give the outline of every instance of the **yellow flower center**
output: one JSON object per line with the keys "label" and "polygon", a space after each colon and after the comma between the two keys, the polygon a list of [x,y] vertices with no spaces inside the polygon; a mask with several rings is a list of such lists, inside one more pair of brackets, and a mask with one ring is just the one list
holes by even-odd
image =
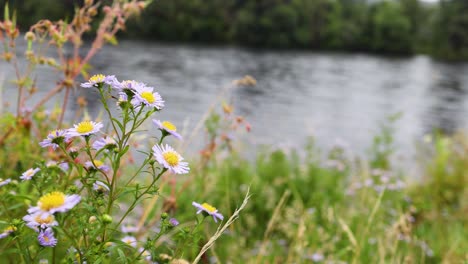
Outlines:
{"label": "yellow flower center", "polygon": [[153,94],[153,93],[146,91],[145,91],[141,93],[141,97],[147,101],[147,102],[151,104],[155,102],[155,98]]}
{"label": "yellow flower center", "polygon": [[179,157],[176,152],[171,151],[169,151],[162,154],[165,161],[171,166],[176,166],[179,162]]}
{"label": "yellow flower center", "polygon": [[77,132],[81,134],[86,133],[87,133],[91,132],[94,128],[93,124],[89,121],[84,121],[79,123],[76,129]]}
{"label": "yellow flower center", "polygon": [[163,127],[168,130],[173,131],[175,132],[177,129],[175,125],[168,121],[163,121],[162,124]]}
{"label": "yellow flower center", "polygon": [[41,225],[44,224],[51,224],[54,220],[54,219],[53,215],[49,215],[45,218],[42,218],[41,215],[39,215],[35,217],[35,221]]}
{"label": "yellow flower center", "polygon": [[14,226],[9,226],[5,228],[4,231],[5,232],[6,232],[10,233],[15,231],[18,229]]}
{"label": "yellow flower center", "polygon": [[94,165],[95,163],[96,167],[99,167],[103,165],[104,163],[102,161],[98,160],[94,160]]}
{"label": "yellow flower center", "polygon": [[90,82],[99,83],[104,82],[105,76],[102,74],[98,74],[93,76],[89,79]]}
{"label": "yellow flower center", "polygon": [[216,208],[207,203],[203,203],[201,206],[206,210],[211,213],[214,213],[216,210]]}
{"label": "yellow flower center", "polygon": [[39,199],[38,204],[41,210],[45,211],[49,211],[51,209],[56,208],[62,206],[65,202],[65,195],[61,192],[59,192],[55,191],[57,192],[52,192],[47,194],[43,196]]}
{"label": "yellow flower center", "polygon": [[25,176],[28,176],[29,177],[34,175],[34,170],[32,169],[30,169],[25,172]]}

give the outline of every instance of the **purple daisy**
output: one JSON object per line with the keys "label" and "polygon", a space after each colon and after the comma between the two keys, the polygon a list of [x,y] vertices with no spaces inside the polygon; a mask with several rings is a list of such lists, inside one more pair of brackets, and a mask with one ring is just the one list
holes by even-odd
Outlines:
{"label": "purple daisy", "polygon": [[8,184],[11,182],[11,179],[7,179],[3,180],[4,179],[0,178],[0,187]]}
{"label": "purple daisy", "polygon": [[86,88],[99,87],[100,84],[104,84],[104,83],[116,89],[121,89],[121,83],[119,82],[118,81],[114,75],[110,75],[106,76],[102,74],[96,74],[91,77],[87,82],[81,84],[81,87]]}
{"label": "purple daisy", "polygon": [[95,141],[94,142],[92,145],[93,148],[98,151],[102,149],[102,148],[111,149],[117,146],[117,144],[115,140],[111,137],[108,136],[104,138],[100,138]]}
{"label": "purple daisy", "polygon": [[55,247],[57,243],[57,239],[54,236],[54,234],[51,228],[47,228],[46,230],[40,231],[40,232],[38,236],[38,240],[40,245],[46,247]]}
{"label": "purple daisy", "polygon": [[94,160],[94,165],[92,161],[87,161],[85,162],[85,166],[88,170],[95,169],[99,169],[105,172],[111,171],[109,166],[104,164],[102,161],[98,160]]}
{"label": "purple daisy", "polygon": [[46,139],[45,139],[39,143],[41,147],[45,148],[48,147],[52,147],[54,150],[59,147],[59,145],[63,142],[67,140],[66,133],[66,131],[62,130],[56,130],[51,132],[50,132]]}

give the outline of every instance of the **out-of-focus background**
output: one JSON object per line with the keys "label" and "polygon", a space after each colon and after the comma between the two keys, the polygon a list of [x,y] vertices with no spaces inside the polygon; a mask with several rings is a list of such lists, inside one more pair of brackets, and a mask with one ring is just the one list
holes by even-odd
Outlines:
{"label": "out-of-focus background", "polygon": [[[173,122],[184,137],[183,143],[167,138],[190,161],[190,175],[164,178],[153,203],[143,202],[129,218],[157,231],[157,220],[148,218],[153,209],[190,224],[195,214],[191,201],[207,201],[228,218],[237,209],[249,188],[252,196],[240,217],[202,258],[202,263],[466,263],[468,256],[468,118],[468,0],[156,0],[132,5],[143,13],[124,21],[120,14],[129,14],[131,10],[110,9],[110,5],[129,1],[102,1],[99,7],[93,6],[93,1],[55,0],[9,0],[11,27],[4,26],[4,49],[0,63],[1,110],[0,129],[0,177],[15,179],[39,160],[50,159],[61,163],[62,158],[53,151],[39,148],[38,142],[46,137],[51,128],[69,126],[82,119],[105,120],[106,116],[94,89],[83,89],[78,85],[94,74],[116,75],[119,80],[137,80],[154,87],[165,100],[165,107],[156,118]],[[153,261],[164,263],[160,253],[191,261],[216,230],[216,225],[207,222],[199,243],[185,247],[187,254],[171,251],[177,236],[169,238],[162,247],[152,247]],[[145,140],[160,132],[151,124],[132,141],[130,155],[148,145]],[[47,23],[26,40],[23,34],[40,19],[60,20],[73,23]],[[106,14],[113,14],[116,23],[96,35],[97,30]],[[137,154],[121,162],[131,172],[140,161]],[[92,19],[91,28],[82,36],[75,30]],[[48,32],[46,43],[38,41],[42,29]],[[21,215],[24,205],[14,206],[15,215]],[[15,20],[22,32],[17,34],[11,20]],[[138,234],[139,243],[147,240],[147,234]],[[38,46],[48,50],[31,49],[33,39]],[[120,116],[114,101],[110,111]],[[115,37],[113,29],[123,29]],[[12,246],[4,242],[0,249]]]}
{"label": "out-of-focus background", "polygon": [[[344,142],[361,155],[368,146],[369,139],[378,131],[379,124],[390,115],[401,114],[395,136],[401,155],[411,156],[414,151],[414,143],[424,135],[436,131],[451,133],[467,127],[468,97],[468,64],[464,62],[468,57],[468,2],[462,0],[440,1],[398,0],[386,1],[346,0],[277,0],[259,1],[237,0],[172,0],[168,1],[153,1],[139,17],[130,21],[121,36],[120,44],[102,50],[94,60],[92,72],[112,73],[123,79],[137,79],[156,86],[172,105],[181,110],[169,113],[164,117],[186,125],[187,130],[192,130],[196,122],[216,98],[221,88],[232,80],[248,74],[257,79],[257,86],[237,89],[231,92],[239,114],[245,116],[253,125],[251,141],[255,144],[271,144],[282,147],[297,147],[303,145],[309,136],[314,136],[321,147],[329,148],[338,142]],[[20,17],[17,24],[24,29],[40,19],[56,20],[72,16],[74,7],[80,5],[81,1],[28,0],[24,1],[10,1],[10,5]],[[1,63],[3,78],[14,72]],[[97,104],[92,103],[88,106],[91,111],[99,111]],[[77,108],[76,104],[69,104],[71,109]],[[43,87],[49,83],[38,81]],[[91,102],[95,99],[88,95]]]}

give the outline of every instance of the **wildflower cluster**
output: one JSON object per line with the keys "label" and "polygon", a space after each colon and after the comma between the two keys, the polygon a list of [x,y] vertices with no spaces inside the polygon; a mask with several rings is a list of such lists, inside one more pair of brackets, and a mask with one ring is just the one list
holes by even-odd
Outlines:
{"label": "wildflower cluster", "polygon": [[[98,93],[108,117],[108,131],[104,130],[105,123],[88,119],[77,123],[67,129],[51,131],[38,145],[46,149],[55,158],[45,163],[38,163],[18,176],[18,187],[31,189],[29,198],[33,203],[22,217],[23,222],[17,221],[6,227],[0,237],[5,238],[19,232],[25,237],[35,236],[36,243],[42,247],[63,248],[68,248],[67,253],[61,252],[65,257],[73,261],[93,263],[104,258],[111,258],[123,251],[129,261],[157,261],[161,255],[169,252],[156,250],[155,245],[157,240],[179,226],[179,221],[165,213],[160,214],[159,228],[153,233],[148,225],[131,226],[132,212],[142,201],[159,193],[158,182],[164,174],[188,174],[191,168],[185,160],[171,145],[162,142],[167,137],[183,140],[175,125],[170,122],[153,119],[151,126],[160,132],[153,136],[159,141],[146,151],[141,151],[144,155],[141,165],[137,167],[133,175],[129,176],[124,165],[127,160],[124,155],[132,155],[131,142],[132,136],[140,131],[145,121],[164,108],[164,102],[160,94],[152,87],[138,81],[127,81],[119,82],[115,76],[94,75],[80,86]],[[216,208],[206,203],[200,204],[193,202],[193,206],[206,216],[212,216],[215,222],[224,218]],[[186,239],[198,239],[195,235],[202,222],[197,219],[197,223],[189,233],[181,229],[181,233],[187,233]],[[12,179],[1,179],[0,186],[8,185]],[[41,255],[41,251],[37,250],[27,257],[34,260],[34,254]],[[116,105],[108,104],[108,98],[116,99]],[[111,114],[117,110],[118,118]],[[22,229],[23,224],[31,230]],[[175,252],[181,252],[182,246]]]}

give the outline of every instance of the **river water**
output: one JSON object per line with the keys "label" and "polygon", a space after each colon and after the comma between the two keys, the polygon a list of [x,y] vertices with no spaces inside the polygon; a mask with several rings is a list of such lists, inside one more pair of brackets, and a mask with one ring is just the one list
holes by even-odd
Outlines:
{"label": "river water", "polygon": [[[134,41],[122,41],[118,46],[105,48],[94,58],[91,73],[115,74],[119,80],[135,79],[156,87],[166,102],[166,107],[160,115],[160,119],[171,120],[189,134],[207,110],[216,100],[223,87],[245,75],[251,75],[258,81],[255,87],[239,87],[230,91],[228,97],[234,103],[236,113],[245,117],[251,123],[252,131],[245,139],[250,145],[269,144],[280,147],[301,147],[312,135],[320,147],[328,149],[339,141],[359,153],[365,153],[372,141],[372,137],[379,131],[379,124],[392,114],[403,113],[395,124],[395,140],[403,154],[413,152],[415,142],[420,141],[424,134],[440,129],[448,133],[467,128],[468,98],[468,63],[449,64],[435,61],[425,55],[406,58],[392,58],[362,54],[320,53],[303,51],[286,51],[252,50],[234,47],[214,47],[166,44]],[[101,110],[93,94],[88,91],[84,93],[90,101],[89,110],[94,115]],[[4,97],[15,96],[16,90],[4,80]],[[52,86],[46,78],[54,76],[43,73],[38,79],[40,87]],[[3,61],[0,66],[3,77],[6,81],[12,72]],[[78,109],[75,104],[70,104],[69,115]]]}

